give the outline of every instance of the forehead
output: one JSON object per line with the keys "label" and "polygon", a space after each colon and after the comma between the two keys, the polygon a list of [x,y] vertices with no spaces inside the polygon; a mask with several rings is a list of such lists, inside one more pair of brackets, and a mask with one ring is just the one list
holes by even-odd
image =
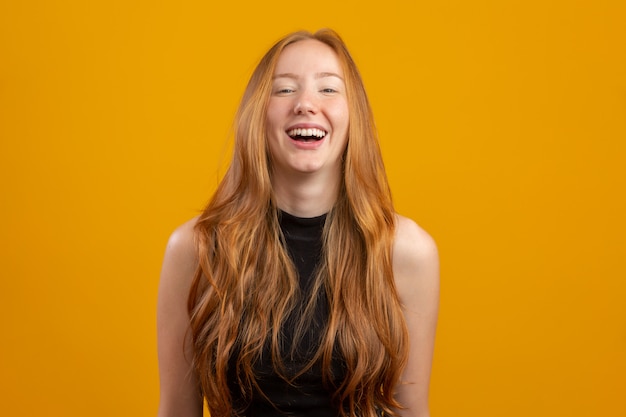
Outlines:
{"label": "forehead", "polygon": [[331,47],[319,41],[312,39],[307,39],[288,45],[281,53],[278,59],[274,73],[275,75],[284,73],[301,74],[309,72],[318,73],[335,73],[343,78],[343,70],[339,59],[337,55]]}

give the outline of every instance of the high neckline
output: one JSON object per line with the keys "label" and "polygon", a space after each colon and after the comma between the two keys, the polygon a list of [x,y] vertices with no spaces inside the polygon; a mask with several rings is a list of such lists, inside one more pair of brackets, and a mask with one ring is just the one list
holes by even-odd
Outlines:
{"label": "high neckline", "polygon": [[280,209],[279,214],[279,221],[280,227],[285,237],[288,241],[294,239],[308,241],[317,241],[321,242],[324,226],[326,220],[327,214],[313,217],[303,217],[295,216]]}
{"label": "high neckline", "polygon": [[312,217],[304,217],[296,216],[287,212],[283,210],[279,209],[279,219],[284,220],[291,223],[295,223],[303,226],[324,224],[326,218],[328,213],[325,213],[321,215]]}

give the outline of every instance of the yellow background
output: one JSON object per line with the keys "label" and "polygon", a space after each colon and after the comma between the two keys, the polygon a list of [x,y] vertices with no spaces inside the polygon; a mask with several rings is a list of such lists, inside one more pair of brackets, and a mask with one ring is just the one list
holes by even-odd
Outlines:
{"label": "yellow background", "polygon": [[229,125],[249,74],[263,52],[280,36],[297,29],[335,28],[343,35],[360,67],[373,104],[398,211],[415,219],[439,241],[442,266],[442,301],[431,392],[432,417],[487,416],[626,416],[626,8],[624,1],[503,1],[328,1],[309,2],[123,1],[52,1],[0,0],[0,336],[0,414],[8,416],[150,416],[156,413],[158,390],[155,332],[155,301],[163,247],[172,228],[196,214],[211,194],[228,158]]}

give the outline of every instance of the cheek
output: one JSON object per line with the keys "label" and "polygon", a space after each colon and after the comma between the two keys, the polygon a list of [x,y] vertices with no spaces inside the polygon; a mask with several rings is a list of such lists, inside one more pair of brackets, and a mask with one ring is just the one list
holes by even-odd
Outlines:
{"label": "cheek", "polygon": [[280,155],[279,150],[278,152],[277,147],[278,145],[276,140],[273,140],[273,136],[272,135],[268,135],[266,141],[265,147],[269,165],[270,168],[275,164],[277,155]]}
{"label": "cheek", "polygon": [[276,120],[271,108],[268,108],[268,110],[266,116],[266,126],[267,130],[271,131],[274,127],[276,123],[275,124],[275,120]]}
{"label": "cheek", "polygon": [[332,107],[332,111],[333,117],[337,126],[347,127],[349,123],[349,110],[346,102],[341,102]]}
{"label": "cheek", "polygon": [[273,130],[278,124],[279,126],[281,111],[280,106],[278,106],[276,102],[270,101],[267,109],[266,118],[266,122],[268,129]]}
{"label": "cheek", "polygon": [[350,123],[349,122],[349,111],[347,105],[338,106],[336,116],[337,117],[336,126],[337,131],[341,134],[343,142],[341,146],[344,152],[347,147],[349,128]]}

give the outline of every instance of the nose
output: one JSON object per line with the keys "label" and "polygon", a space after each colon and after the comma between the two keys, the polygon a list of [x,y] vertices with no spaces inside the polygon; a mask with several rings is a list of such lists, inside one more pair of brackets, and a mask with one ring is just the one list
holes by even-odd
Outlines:
{"label": "nose", "polygon": [[298,115],[302,115],[310,113],[311,114],[315,114],[317,111],[317,104],[315,99],[310,92],[302,92],[297,98],[294,107],[294,113]]}

